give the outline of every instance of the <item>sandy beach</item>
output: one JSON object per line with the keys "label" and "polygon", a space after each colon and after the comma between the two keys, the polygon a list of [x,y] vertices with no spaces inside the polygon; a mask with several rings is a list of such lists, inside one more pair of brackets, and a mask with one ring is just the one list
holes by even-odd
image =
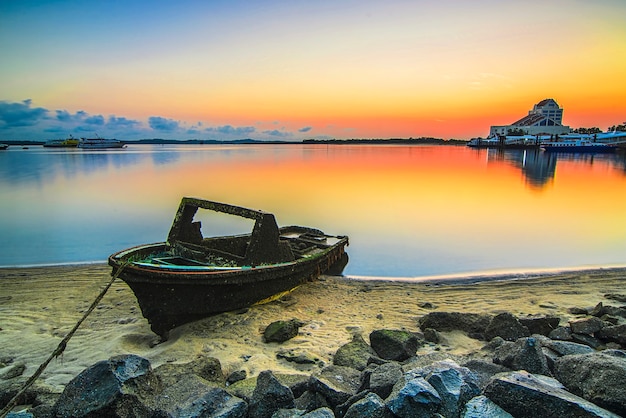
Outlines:
{"label": "sandy beach", "polygon": [[[252,307],[244,312],[222,314],[176,328],[167,342],[154,345],[156,339],[142,315],[133,294],[123,281],[117,280],[69,343],[63,355],[50,363],[40,380],[59,390],[83,369],[98,361],[117,354],[134,353],[149,359],[154,367],[167,362],[187,362],[202,354],[220,359],[225,374],[242,369],[253,376],[266,369],[281,372],[312,371],[324,364],[330,364],[337,349],[351,340],[354,333],[361,333],[367,341],[370,331],[385,328],[418,331],[417,319],[432,310],[486,313],[510,312],[516,315],[547,314],[561,316],[562,324],[576,316],[569,313],[568,308],[593,306],[600,302],[614,306],[620,303],[606,298],[606,294],[625,293],[626,267],[541,274],[514,280],[457,280],[453,282],[412,282],[366,281],[326,276],[300,287],[279,301]],[[50,354],[87,309],[110,278],[110,268],[103,264],[93,265],[0,269],[0,358],[11,358],[26,365],[25,376],[30,376]],[[296,318],[305,323],[297,337],[282,344],[264,342],[262,332],[272,321]],[[459,333],[444,333],[450,344],[442,350],[462,355],[478,350],[484,344]],[[316,365],[300,365],[277,358],[276,354],[286,350],[305,352],[320,360]],[[423,346],[417,355],[434,350],[434,346]]]}

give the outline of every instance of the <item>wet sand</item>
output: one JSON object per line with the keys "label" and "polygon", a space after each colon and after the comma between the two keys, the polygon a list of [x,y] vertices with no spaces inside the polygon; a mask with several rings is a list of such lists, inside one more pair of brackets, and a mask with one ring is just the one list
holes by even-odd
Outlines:
{"label": "wet sand", "polygon": [[[123,281],[118,279],[69,342],[63,355],[52,361],[39,379],[60,391],[67,382],[91,364],[117,354],[133,353],[148,358],[154,367],[167,362],[189,362],[202,354],[220,359],[225,374],[243,369],[253,376],[266,369],[283,372],[310,372],[324,364],[330,364],[337,349],[351,340],[354,333],[362,333],[367,342],[370,331],[385,328],[418,331],[417,319],[432,310],[489,313],[510,312],[516,315],[549,314],[561,316],[563,324],[576,316],[568,313],[568,308],[593,306],[600,302],[616,306],[621,303],[605,298],[606,294],[625,293],[626,267],[542,274],[513,280],[457,280],[449,282],[411,282],[365,281],[326,276],[300,287],[279,301],[252,307],[245,312],[221,314],[182,326],[172,331],[169,341],[154,346],[156,338],[143,317],[133,294]],[[13,358],[15,363],[26,363],[25,376],[30,376],[50,354],[81,317],[110,278],[110,268],[103,264],[74,266],[0,269],[0,358]],[[298,318],[305,323],[297,337],[282,344],[263,342],[263,331],[272,321]],[[450,345],[439,349],[448,353],[463,355],[479,349],[483,344],[460,333],[444,333]],[[276,353],[287,350],[305,352],[321,361],[316,365],[300,365],[276,358]],[[436,347],[426,345],[418,353],[432,352]]]}

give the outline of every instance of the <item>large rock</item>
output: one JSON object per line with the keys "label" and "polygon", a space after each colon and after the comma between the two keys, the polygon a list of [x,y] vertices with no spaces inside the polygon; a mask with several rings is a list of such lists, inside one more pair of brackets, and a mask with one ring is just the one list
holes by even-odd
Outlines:
{"label": "large rock", "polygon": [[352,341],[340,347],[335,354],[333,358],[333,365],[350,367],[362,371],[368,366],[368,361],[372,356],[376,356],[376,352],[365,342],[361,335],[355,335]]}
{"label": "large rock", "polygon": [[55,417],[152,417],[155,413],[154,400],[161,391],[161,384],[159,380],[153,373],[148,360],[135,355],[121,355],[97,363],[86,369],[68,383],[55,405]]}
{"label": "large rock", "polygon": [[165,388],[159,403],[160,408],[168,413],[170,417],[204,417],[245,418],[249,407],[245,401],[232,395],[221,388],[213,386],[203,379],[193,374],[188,374],[186,378],[179,381],[175,384]]}
{"label": "large rock", "polygon": [[299,328],[305,324],[297,319],[293,319],[288,321],[275,321],[268,325],[264,331],[264,338],[266,342],[283,342],[293,338],[298,335]]}
{"label": "large rock", "polygon": [[547,360],[538,341],[532,337],[518,339],[516,342],[506,342],[495,350],[493,361],[494,363],[503,365],[513,370],[525,370],[533,374],[551,375]]}
{"label": "large rock", "polygon": [[281,384],[271,371],[263,371],[258,375],[256,387],[252,395],[249,407],[249,418],[270,418],[274,412],[280,409],[286,409],[295,408],[295,398],[290,388]]}
{"label": "large rock", "polygon": [[368,389],[379,396],[384,399],[388,397],[397,381],[402,378],[403,372],[401,367],[398,363],[390,362],[378,366],[370,373],[369,378]]}
{"label": "large rock", "polygon": [[537,334],[547,336],[554,330],[558,327],[560,322],[560,318],[555,316],[530,316],[526,317],[520,317],[519,320],[522,325],[528,328],[528,329],[531,334]]}
{"label": "large rock", "polygon": [[364,417],[373,418],[391,418],[391,414],[380,397],[374,393],[370,393],[362,399],[352,404],[345,414],[343,418],[360,418]]}
{"label": "large rock", "polygon": [[435,388],[426,381],[423,377],[419,376],[412,378],[409,376],[405,376],[395,385],[392,392],[385,402],[386,406],[398,417],[403,418],[430,418],[439,410],[442,400]]}
{"label": "large rock", "polygon": [[555,362],[555,375],[568,390],[604,408],[626,417],[626,358],[599,353],[564,356]]}
{"label": "large rock", "polygon": [[215,386],[225,386],[225,379],[220,362],[217,358],[201,356],[195,360],[187,363],[165,363],[155,368],[154,373],[159,377],[162,382],[164,387],[170,386],[175,384],[179,381],[185,379],[191,374],[199,377],[209,382],[215,383]]}
{"label": "large rock", "polygon": [[504,410],[484,395],[480,395],[470,400],[465,406],[462,414],[461,415],[462,418],[513,418],[513,416]]}
{"label": "large rock", "polygon": [[383,359],[398,361],[403,361],[411,357],[415,356],[418,347],[422,344],[415,334],[407,331],[399,330],[383,329],[385,330],[376,330],[370,333],[370,344],[374,351]]}
{"label": "large rock", "polygon": [[500,337],[509,341],[514,341],[523,337],[527,337],[531,335],[529,330],[526,326],[522,325],[518,319],[510,313],[506,312],[497,315],[493,317],[486,329],[484,334],[487,341],[488,341],[496,337]]}
{"label": "large rock", "polygon": [[516,418],[535,418],[592,417],[619,418],[617,415],[565,390],[559,382],[552,378],[536,376],[524,371],[516,371],[497,375],[485,389],[484,394],[491,400]]}
{"label": "large rock", "polygon": [[310,376],[309,381],[309,390],[317,392],[321,394],[325,397],[332,409],[333,409],[347,401],[352,396],[356,394],[360,385],[360,372],[353,368],[331,365]]}
{"label": "large rock", "polygon": [[473,313],[451,312],[432,312],[425,315],[419,319],[419,325],[422,330],[430,328],[440,331],[448,331],[461,330],[473,336],[483,335],[492,317],[491,315]]}
{"label": "large rock", "polygon": [[626,323],[621,325],[609,326],[605,327],[596,333],[596,336],[600,339],[606,341],[615,342],[620,344],[626,347]]}
{"label": "large rock", "polygon": [[600,319],[596,317],[591,317],[569,321],[569,325],[572,333],[591,335],[600,330],[604,327],[604,322]]}
{"label": "large rock", "polygon": [[478,385],[478,379],[468,368],[462,367],[452,360],[447,360],[434,363],[418,372],[424,376],[426,380],[437,392],[441,398],[441,405],[438,411],[440,414],[448,418],[455,418],[459,417],[464,405],[471,399],[480,394],[480,389]]}

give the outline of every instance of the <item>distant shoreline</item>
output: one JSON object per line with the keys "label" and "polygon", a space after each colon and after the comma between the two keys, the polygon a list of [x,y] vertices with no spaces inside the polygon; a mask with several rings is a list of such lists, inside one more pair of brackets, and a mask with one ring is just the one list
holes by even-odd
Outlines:
{"label": "distant shoreline", "polygon": [[[350,144],[387,145],[391,144],[396,145],[466,145],[468,141],[466,140],[451,139],[447,140],[436,138],[420,137],[422,138],[410,138],[366,139],[362,138],[348,139],[310,139],[299,141],[268,141],[251,139],[229,140],[202,140],[198,139],[182,140],[159,139],[121,140],[128,145],[141,145],[145,144],[154,145],[160,145],[164,144],[171,145],[287,145],[318,144],[334,144],[339,145]],[[8,145],[33,146],[43,145],[46,141],[24,140],[1,140],[1,142]]]}

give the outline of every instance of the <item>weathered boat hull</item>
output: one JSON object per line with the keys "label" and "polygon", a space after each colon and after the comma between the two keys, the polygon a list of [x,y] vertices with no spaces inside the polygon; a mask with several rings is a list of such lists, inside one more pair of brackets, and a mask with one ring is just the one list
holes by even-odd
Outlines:
{"label": "weathered boat hull", "polygon": [[347,262],[345,247],[348,243],[347,237],[343,237],[335,244],[314,257],[290,262],[264,266],[238,268],[230,270],[212,270],[200,269],[196,271],[183,270],[175,267],[171,269],[138,265],[134,263],[126,264],[128,260],[145,254],[158,252],[167,248],[165,243],[154,244],[137,247],[114,254],[109,257],[109,263],[113,268],[113,273],[122,268],[119,277],[127,283],[136,296],[144,317],[148,319],[153,332],[166,341],[171,329],[189,322],[215,314],[244,308],[277,297],[322,274],[341,271]]}

